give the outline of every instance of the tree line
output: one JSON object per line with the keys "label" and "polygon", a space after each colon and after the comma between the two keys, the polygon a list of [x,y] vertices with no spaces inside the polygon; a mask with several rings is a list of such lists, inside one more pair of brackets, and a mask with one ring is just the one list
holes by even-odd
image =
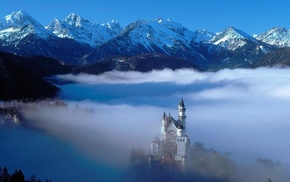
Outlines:
{"label": "tree line", "polygon": [[[9,173],[7,168],[5,165],[3,169],[0,165],[0,182],[42,182],[41,180],[37,179],[35,175],[32,175],[29,179],[25,179],[25,177],[22,171],[20,170],[15,170],[15,172],[13,173]],[[51,182],[51,180],[47,180],[46,178],[45,182]]]}

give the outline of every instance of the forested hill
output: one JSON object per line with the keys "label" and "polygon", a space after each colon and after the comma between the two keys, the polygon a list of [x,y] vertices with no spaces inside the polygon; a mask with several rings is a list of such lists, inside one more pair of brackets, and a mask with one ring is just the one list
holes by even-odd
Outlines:
{"label": "forested hill", "polygon": [[0,51],[0,86],[1,84],[0,91],[0,100],[10,100],[17,99],[15,100],[28,99],[35,99],[51,97],[55,96],[58,91],[58,88],[51,84],[43,80],[39,75],[31,73],[31,72],[25,69],[19,64],[13,61],[13,55],[8,54]]}

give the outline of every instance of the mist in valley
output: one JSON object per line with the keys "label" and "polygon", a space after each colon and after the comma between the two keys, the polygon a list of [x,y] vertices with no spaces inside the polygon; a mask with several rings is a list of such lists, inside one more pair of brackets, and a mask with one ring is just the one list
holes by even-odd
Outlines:
{"label": "mist in valley", "polygon": [[[40,171],[35,169],[41,168],[41,175],[48,177],[52,176],[53,181],[75,180],[90,181],[97,178],[103,181],[110,180],[126,181],[130,179],[135,180],[141,176],[145,176],[143,180],[167,179],[167,173],[153,179],[137,170],[142,164],[130,168],[130,160],[132,149],[140,150],[142,155],[149,154],[151,141],[160,134],[160,126],[163,112],[170,113],[173,117],[177,117],[177,105],[182,97],[185,101],[187,120],[187,133],[191,140],[191,153],[192,161],[189,168],[188,173],[184,174],[185,178],[178,176],[170,176],[177,180],[183,181],[194,179],[213,181],[290,181],[289,169],[290,149],[288,142],[290,125],[288,108],[290,104],[290,69],[268,68],[261,68],[253,70],[244,69],[226,70],[202,73],[187,69],[174,71],[170,70],[154,71],[146,73],[111,71],[98,76],[84,74],[76,75],[57,75],[57,79],[75,82],[70,84],[58,85],[61,89],[60,97],[68,104],[63,107],[49,107],[45,106],[23,107],[21,111],[25,120],[25,126],[18,128],[1,128],[1,145],[5,147],[5,154],[12,150],[14,155],[20,155],[14,159],[23,158],[21,165],[28,165],[29,171]],[[15,151],[20,145],[14,146],[12,142],[23,145],[25,149],[32,148],[32,153]],[[13,162],[12,168],[17,166],[17,162]]]}

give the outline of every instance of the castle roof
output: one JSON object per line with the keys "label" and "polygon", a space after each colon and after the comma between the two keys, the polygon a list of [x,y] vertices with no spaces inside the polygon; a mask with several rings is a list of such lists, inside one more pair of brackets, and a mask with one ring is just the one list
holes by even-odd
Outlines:
{"label": "castle roof", "polygon": [[183,129],[184,127],[183,125],[182,127],[180,120],[175,120],[172,116],[168,115],[167,116],[164,112],[163,119],[165,122],[166,120],[166,128],[170,126],[171,122],[172,123],[174,124],[176,128],[180,128]]}

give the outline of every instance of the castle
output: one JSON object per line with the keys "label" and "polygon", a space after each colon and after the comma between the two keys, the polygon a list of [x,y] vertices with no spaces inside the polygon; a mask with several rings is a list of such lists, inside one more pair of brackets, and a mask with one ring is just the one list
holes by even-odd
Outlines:
{"label": "castle", "polygon": [[186,117],[185,113],[186,109],[182,98],[178,106],[178,119],[176,120],[171,116],[164,113],[162,118],[161,129],[161,137],[159,138],[157,137],[151,144],[151,152],[148,159],[149,165],[158,164],[164,167],[171,169],[175,168],[180,169],[183,171],[185,170],[185,166],[188,155],[187,155],[190,144],[190,140],[186,133]]}

